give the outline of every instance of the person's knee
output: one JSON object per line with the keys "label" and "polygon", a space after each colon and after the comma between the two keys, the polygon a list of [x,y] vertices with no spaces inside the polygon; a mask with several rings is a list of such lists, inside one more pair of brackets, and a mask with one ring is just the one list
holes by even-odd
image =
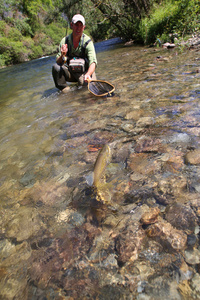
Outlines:
{"label": "person's knee", "polygon": [[52,67],[52,73],[54,74],[55,73],[59,73],[61,68],[56,62]]}

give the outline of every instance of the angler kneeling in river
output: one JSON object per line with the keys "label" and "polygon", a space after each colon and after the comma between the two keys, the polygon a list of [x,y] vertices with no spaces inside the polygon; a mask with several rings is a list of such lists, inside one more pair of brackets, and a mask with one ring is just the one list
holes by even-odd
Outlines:
{"label": "angler kneeling in river", "polygon": [[64,92],[64,91],[69,89],[67,82],[78,82],[78,85],[86,85],[88,79],[96,79],[95,70],[97,63],[96,54],[93,42],[91,41],[90,37],[83,33],[85,26],[85,20],[83,16],[79,14],[73,16],[71,23],[72,33],[68,36],[64,37],[61,41],[59,47],[59,52],[56,57],[56,64],[53,65],[52,69],[52,73],[55,84],[56,87]]}

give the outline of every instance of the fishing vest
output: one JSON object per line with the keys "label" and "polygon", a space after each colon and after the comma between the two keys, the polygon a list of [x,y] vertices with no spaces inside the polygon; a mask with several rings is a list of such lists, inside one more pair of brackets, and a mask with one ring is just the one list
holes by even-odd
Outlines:
{"label": "fishing vest", "polygon": [[[87,46],[91,40],[92,39],[90,39],[83,44],[84,43],[84,39],[85,35],[83,34],[81,49],[81,52],[78,57],[80,58],[87,59],[85,54],[85,50]],[[66,36],[65,43],[66,44],[68,45],[68,50],[67,55],[69,58],[69,59],[73,58],[73,55],[71,55],[71,47],[68,43],[68,36]]]}

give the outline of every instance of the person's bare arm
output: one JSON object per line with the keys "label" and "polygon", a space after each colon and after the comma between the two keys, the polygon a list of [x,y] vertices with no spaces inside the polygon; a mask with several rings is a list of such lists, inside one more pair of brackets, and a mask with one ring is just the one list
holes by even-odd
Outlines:
{"label": "person's bare arm", "polygon": [[91,76],[94,72],[96,67],[96,63],[94,61],[89,67],[89,68],[86,74],[85,75],[85,80],[90,79],[91,79]]}

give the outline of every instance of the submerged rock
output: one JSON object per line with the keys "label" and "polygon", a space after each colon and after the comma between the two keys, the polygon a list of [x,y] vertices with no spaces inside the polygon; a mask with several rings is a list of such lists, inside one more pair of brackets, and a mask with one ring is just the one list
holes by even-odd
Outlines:
{"label": "submerged rock", "polygon": [[[178,290],[178,284],[174,278],[170,278],[167,276],[162,276],[157,275],[153,276],[152,277],[148,282],[146,282],[144,289],[145,293],[145,297],[143,297],[136,298],[141,300],[143,299],[154,300],[162,299],[165,300],[171,299],[176,300],[182,300]],[[149,294],[150,296],[151,297],[147,298],[146,298]]]}
{"label": "submerged rock", "polygon": [[[190,204],[196,215],[199,221],[200,217],[200,200],[198,196],[197,197],[196,199],[193,198],[190,202]],[[198,220],[198,224],[200,223]],[[199,195],[198,193],[197,195]]]}
{"label": "submerged rock", "polygon": [[164,196],[169,197],[170,195],[170,204],[173,200],[174,203],[174,198],[178,199],[177,202],[180,199],[184,199],[184,196],[187,189],[188,181],[185,175],[175,174],[171,175],[170,173],[167,173],[165,177],[158,178],[158,188],[157,186],[158,193]]}
{"label": "submerged rock", "polygon": [[174,204],[170,205],[166,208],[165,215],[166,220],[173,226],[178,229],[183,230],[188,233],[193,233],[195,229],[196,223],[196,217],[193,211],[190,206],[188,206],[178,203],[172,203]]}
{"label": "submerged rock", "polygon": [[152,125],[153,125],[154,121],[152,117],[142,117],[137,121],[136,126],[137,127],[143,128],[144,127],[148,127]]}
{"label": "submerged rock", "polygon": [[16,239],[18,242],[26,240],[33,236],[37,235],[39,231],[40,231],[46,227],[40,218],[38,212],[37,214],[37,210],[27,207],[20,207],[11,221],[7,224],[6,229],[6,236],[10,238]]}
{"label": "submerged rock", "polygon": [[193,293],[191,288],[187,280],[183,280],[185,281],[180,282],[178,286],[178,289],[184,300],[185,299],[193,299],[192,295]]}
{"label": "submerged rock", "polygon": [[27,286],[27,267],[28,261],[31,256],[31,250],[29,245],[26,241],[16,245],[7,240],[2,240],[0,243],[0,248],[1,252],[0,257],[1,264],[0,271],[0,299],[12,300],[15,299],[28,299],[27,296],[28,287]]}
{"label": "submerged rock", "polygon": [[200,251],[198,249],[195,249],[191,250],[186,250],[185,253],[185,258],[186,262],[190,265],[195,265],[200,263]]}
{"label": "submerged rock", "polygon": [[160,218],[159,221],[154,224],[150,225],[146,231],[147,235],[150,237],[160,241],[162,244],[169,245],[172,249],[177,250],[181,250],[185,248],[186,246],[187,240],[187,236],[183,231],[176,229],[169,223]]}
{"label": "submerged rock", "polygon": [[131,224],[122,230],[122,231],[115,239],[116,243],[115,247],[118,255],[118,262],[120,265],[125,263],[129,261],[135,261],[138,257],[138,256],[142,242],[145,237],[145,233],[144,231],[139,225],[135,224]]}
{"label": "submerged rock", "polygon": [[138,173],[144,175],[149,175],[153,174],[157,172],[161,169],[161,164],[159,161],[155,161],[153,154],[149,153],[132,153],[129,158],[128,162],[128,166],[134,173]]}
{"label": "submerged rock", "polygon": [[200,149],[196,149],[196,150],[191,151],[186,154],[185,157],[185,163],[188,164],[196,165],[200,164]]}
{"label": "submerged rock", "polygon": [[199,274],[195,274],[195,276],[193,278],[191,282],[191,286],[194,294],[195,299],[200,299],[200,276]]}
{"label": "submerged rock", "polygon": [[152,138],[144,136],[138,140],[138,141],[135,147],[135,152],[139,153],[143,152],[152,153],[150,152],[157,153],[162,153],[164,150],[164,148],[161,142],[161,139],[156,138]]}
{"label": "submerged rock", "polygon": [[167,48],[168,49],[176,47],[175,46],[175,44],[167,42],[166,44],[165,42],[162,46],[162,48]]}
{"label": "submerged rock", "polygon": [[156,207],[154,208],[150,208],[149,211],[143,214],[141,220],[142,223],[148,225],[146,224],[151,224],[156,222],[159,214],[160,212],[160,210]]}

